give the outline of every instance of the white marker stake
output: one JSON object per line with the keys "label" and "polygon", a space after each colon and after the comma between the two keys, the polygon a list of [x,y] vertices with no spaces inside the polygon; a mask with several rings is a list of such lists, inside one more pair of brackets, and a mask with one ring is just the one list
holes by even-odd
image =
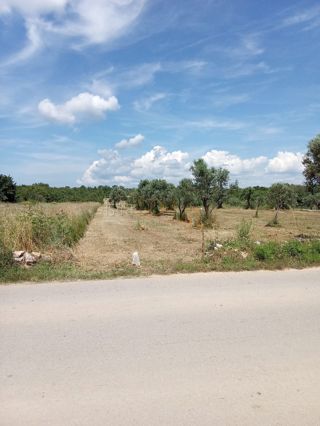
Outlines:
{"label": "white marker stake", "polygon": [[140,260],[139,255],[137,251],[135,251],[134,253],[133,251],[132,258],[132,264],[139,267],[140,265]]}

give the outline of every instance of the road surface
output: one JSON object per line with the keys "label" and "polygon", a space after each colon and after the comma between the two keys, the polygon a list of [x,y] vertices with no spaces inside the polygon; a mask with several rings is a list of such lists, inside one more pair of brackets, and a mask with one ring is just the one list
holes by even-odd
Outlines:
{"label": "road surface", "polygon": [[0,293],[0,362],[0,426],[64,426],[197,425],[320,426],[320,268],[301,271],[194,274],[108,281],[0,286]]}

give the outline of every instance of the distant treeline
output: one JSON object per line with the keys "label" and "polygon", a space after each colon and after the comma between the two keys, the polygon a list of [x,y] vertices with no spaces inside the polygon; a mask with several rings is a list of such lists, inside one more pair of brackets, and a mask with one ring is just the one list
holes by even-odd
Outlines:
{"label": "distant treeline", "polygon": [[[122,190],[124,197],[120,197],[129,201],[136,201],[137,190],[131,188],[103,186],[91,187],[79,186],[81,187],[52,187],[47,184],[39,183],[29,185],[16,185],[16,202],[32,201],[39,202],[82,202],[91,201],[100,202],[109,197],[112,192],[117,188]],[[223,200],[223,205],[231,207],[240,207],[248,209],[255,209],[258,202],[261,208],[268,208],[270,205],[269,187],[256,186],[241,188],[236,181],[230,184],[229,188],[226,188]],[[317,208],[319,202],[307,189],[304,185],[289,185],[294,195],[296,208],[304,208],[308,209]],[[173,191],[174,185],[168,184],[167,192]],[[195,199],[194,204],[198,205],[202,204],[200,200]]]}
{"label": "distant treeline", "polygon": [[[243,188],[239,188],[237,182],[230,185],[227,191],[225,199],[225,204],[234,207],[242,207],[248,209],[253,209],[257,207],[257,205],[262,208],[268,208],[272,207],[272,192],[270,187],[255,186]],[[296,208],[311,209],[320,207],[320,198],[317,193],[316,195],[310,193],[305,185],[287,184],[280,184],[287,188],[291,194],[291,198],[292,200],[289,205]]]}
{"label": "distant treeline", "polygon": [[44,183],[37,183],[30,185],[16,185],[16,201],[19,202],[27,201],[44,202],[89,202],[87,201],[101,202],[110,195],[111,188],[110,186],[87,187],[83,186],[77,187],[71,187],[67,186],[63,187],[52,187]]}

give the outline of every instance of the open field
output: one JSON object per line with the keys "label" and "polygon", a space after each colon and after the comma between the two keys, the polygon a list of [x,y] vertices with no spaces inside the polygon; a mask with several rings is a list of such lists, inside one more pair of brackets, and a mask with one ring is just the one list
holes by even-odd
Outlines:
{"label": "open field", "polygon": [[[252,225],[251,232],[251,236],[253,240],[268,241],[270,240],[282,242],[294,238],[299,235],[304,235],[310,237],[320,237],[320,211],[294,210],[284,210],[279,213],[279,217],[280,227],[269,227],[265,225],[271,221],[275,213],[273,210],[260,210],[257,218],[254,217],[256,211],[237,208],[228,208],[216,210],[216,222],[214,227],[217,232],[207,231],[206,234],[208,239],[212,239],[217,233],[219,239],[224,240],[236,237],[237,229],[243,220],[247,221],[251,221]],[[199,214],[197,209],[190,209],[188,213],[190,218]]]}
{"label": "open field", "polygon": [[[192,219],[199,215],[199,209],[194,208],[188,211],[190,223],[173,220],[173,213],[168,213],[158,216],[153,216],[148,213],[129,209],[112,209],[106,204],[99,209],[86,234],[75,249],[75,256],[80,265],[91,270],[97,270],[102,271],[125,264],[130,265],[132,252],[138,250],[142,260],[143,267],[150,272],[157,271],[160,264],[172,265],[179,262],[187,263],[200,258],[202,240],[201,229],[192,226]],[[314,238],[320,238],[320,211],[285,211],[280,213],[279,217],[281,226],[274,228],[265,226],[274,215],[273,211],[261,211],[258,218],[253,218],[255,211],[239,209],[222,209],[215,212],[216,218],[214,228],[205,230],[205,238],[206,242],[215,240],[223,243],[236,238],[238,228],[243,220],[252,221],[251,234],[251,240],[283,242],[302,235]]]}
{"label": "open field", "polygon": [[[0,281],[32,281],[85,278],[92,279],[160,273],[240,270],[296,268],[320,264],[320,211],[281,211],[279,215],[280,227],[266,226],[275,213],[270,210],[259,211],[259,218],[254,218],[255,211],[228,208],[215,211],[214,229],[204,229],[204,246],[203,244],[201,227],[194,226],[199,216],[199,208],[188,209],[189,223],[173,220],[173,212],[164,212],[159,216],[154,216],[145,211],[140,211],[124,207],[113,210],[107,202],[103,205],[96,203],[59,203],[30,206],[22,205],[0,205],[0,248],[2,252],[0,259]],[[52,262],[42,262],[30,268],[23,268],[12,264],[12,250],[36,250],[51,256]],[[251,224],[250,231],[245,238],[239,238],[239,228],[243,223]],[[132,253],[138,250],[141,261],[141,268],[136,268],[131,265]],[[214,250],[216,242],[222,244],[222,248]]]}

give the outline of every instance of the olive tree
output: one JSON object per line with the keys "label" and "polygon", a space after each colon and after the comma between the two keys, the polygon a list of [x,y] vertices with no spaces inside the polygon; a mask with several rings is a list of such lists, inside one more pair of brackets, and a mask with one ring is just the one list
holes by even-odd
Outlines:
{"label": "olive tree", "polygon": [[141,181],[138,187],[138,192],[139,202],[141,206],[145,206],[148,210],[154,214],[160,214],[160,205],[172,206],[172,196],[173,186],[162,179],[156,179],[152,180],[145,180]]}
{"label": "olive tree", "polygon": [[220,168],[208,167],[207,163],[202,159],[194,160],[191,170],[193,177],[193,181],[196,192],[203,205],[205,220],[208,220],[214,207],[221,208],[226,194],[226,190],[229,178],[229,174],[228,170]]}
{"label": "olive tree", "polygon": [[116,209],[117,207],[117,203],[119,203],[121,201],[125,201],[127,198],[126,192],[124,188],[121,186],[116,186],[116,185],[112,187],[112,188],[109,195],[109,200],[111,204],[112,202],[112,207]]}
{"label": "olive tree", "polygon": [[313,139],[309,142],[307,152],[303,160],[304,170],[304,175],[306,179],[306,184],[309,191],[314,194],[319,191],[320,187],[320,134]]}
{"label": "olive tree", "polygon": [[227,169],[220,168],[216,169],[215,168],[216,180],[216,184],[215,197],[216,207],[219,209],[223,207],[223,204],[226,198],[227,193],[227,189],[229,178],[229,172]]}
{"label": "olive tree", "polygon": [[287,209],[295,205],[295,193],[290,185],[281,183],[275,183],[270,187],[268,197],[269,202],[270,206],[275,209],[275,215],[273,219],[270,223],[270,225],[278,225],[278,214],[280,209]]}
{"label": "olive tree", "polygon": [[194,187],[192,180],[190,179],[185,178],[180,181],[179,184],[176,189],[176,198],[177,206],[179,210],[179,212],[178,216],[180,220],[185,220],[187,219],[185,211],[187,207],[193,204],[195,200]]}

